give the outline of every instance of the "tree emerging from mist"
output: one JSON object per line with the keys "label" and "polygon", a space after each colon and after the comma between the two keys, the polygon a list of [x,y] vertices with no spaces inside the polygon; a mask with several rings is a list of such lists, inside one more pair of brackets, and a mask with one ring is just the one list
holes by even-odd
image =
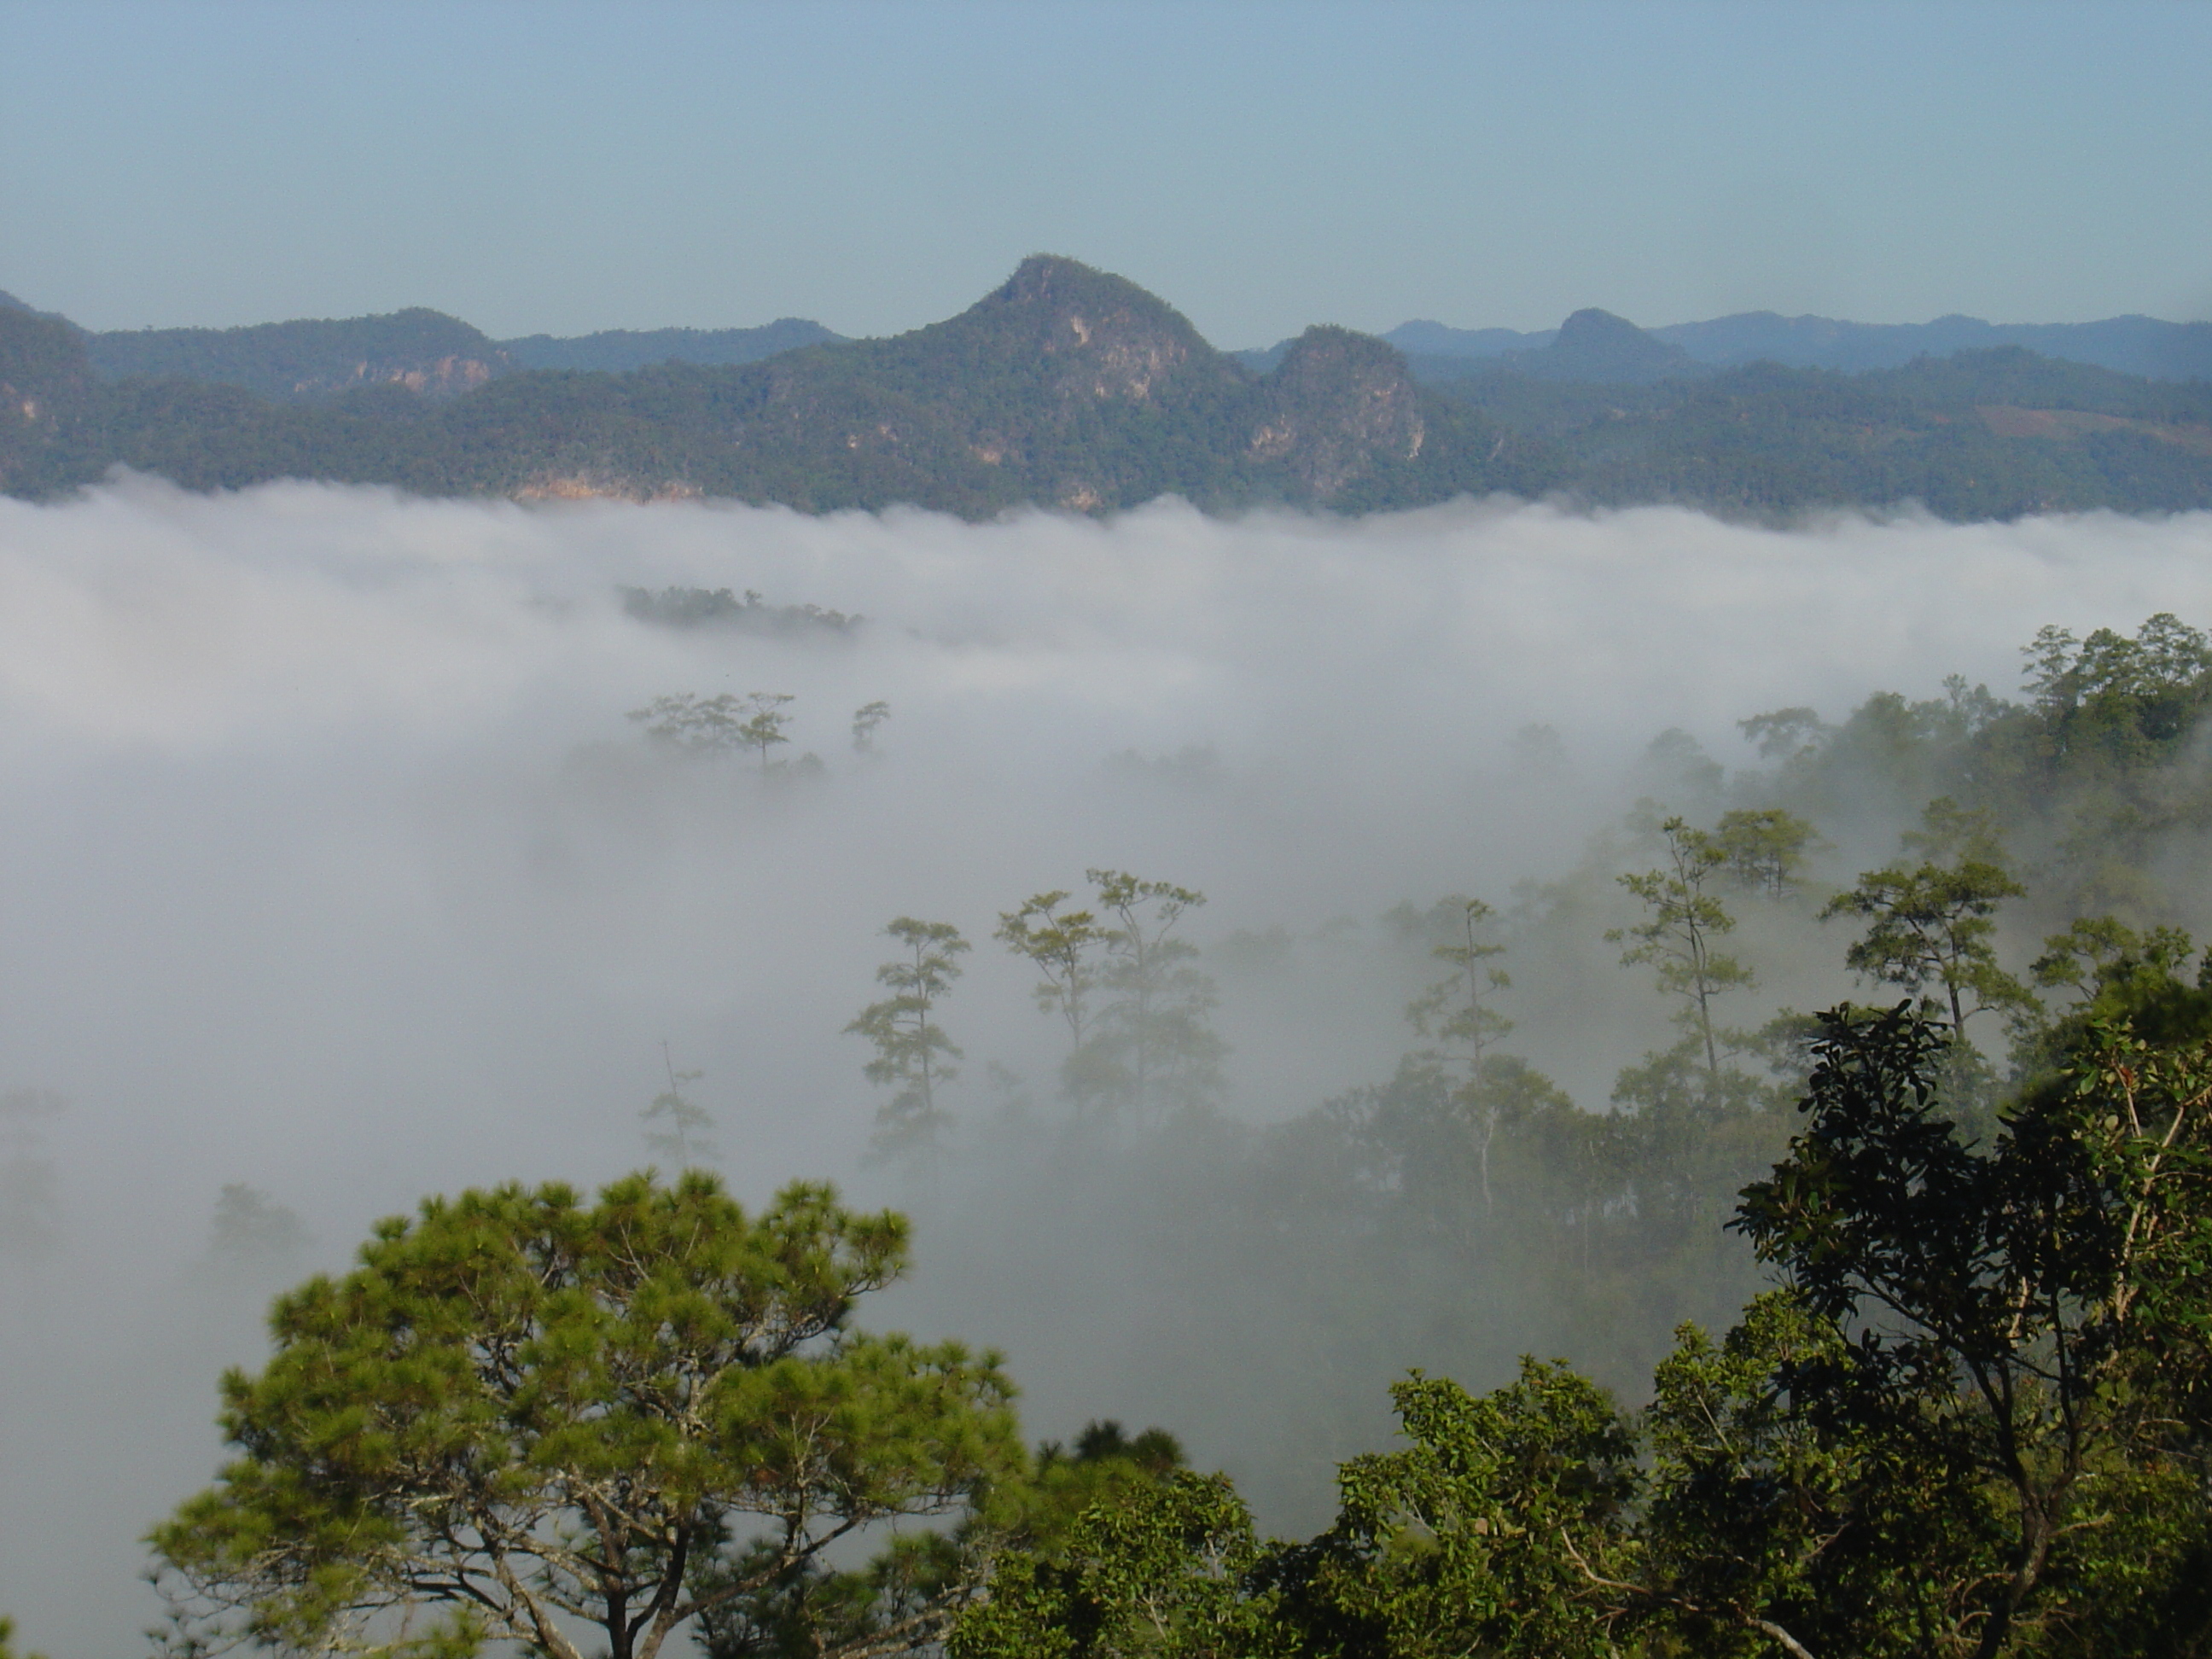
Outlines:
{"label": "tree emerging from mist", "polygon": [[[1668,789],[1555,883],[1399,908],[1369,957],[1420,1043],[1377,1080],[1265,1126],[1218,1113],[1224,1057],[1200,890],[1103,866],[1000,914],[995,933],[1065,1038],[1061,1119],[1030,1138],[952,1137],[939,1095],[961,1054],[942,1019],[969,945],[953,923],[898,917],[875,1000],[846,1029],[870,1045],[878,1150],[943,1165],[956,1214],[1004,1256],[1008,1193],[1061,1215],[1089,1201],[1127,1227],[1069,1324],[1132,1289],[1167,1310],[1125,1367],[1158,1391],[1187,1372],[1303,1459],[1382,1353],[1424,1366],[1391,1391],[1401,1440],[1340,1464],[1334,1519],[1310,1538],[1267,1540],[1236,1483],[1115,1432],[1023,1455],[995,1362],[852,1334],[845,1310],[902,1266],[890,1218],[853,1217],[817,1190],[749,1221],[707,1177],[618,1184],[594,1206],[554,1189],[476,1194],[380,1230],[356,1273],[285,1299],[270,1369],[225,1385],[236,1462],[156,1537],[191,1629],[380,1642],[409,1614],[550,1650],[562,1619],[599,1626],[611,1656],[644,1659],[689,1620],[715,1659],[941,1648],[956,1658],[1481,1654],[1549,1658],[2146,1658],[2209,1650],[2212,1364],[2202,1306],[2212,1245],[2212,962],[2172,917],[2180,899],[2159,861],[2212,805],[2194,737],[2212,700],[2212,657],[2193,629],[2154,617],[2140,635],[2039,636],[2026,706],[1956,681],[1925,703],[1878,695],[1834,726],[1799,708],[1744,722],[1765,765],[1729,774],[1682,733],[1662,738],[1648,774]],[[1582,1004],[1548,1020],[1535,987],[1602,975],[1607,1008],[1638,1021],[1605,1065],[1658,1036],[1595,1110],[1534,1062],[1606,1035]],[[1895,1006],[1753,1012],[1816,952],[1827,982],[1876,988]],[[343,1389],[397,1425],[376,1446],[344,1432]],[[829,1277],[811,1311],[758,1312],[810,1273]],[[1910,822],[1894,862],[1854,873],[1837,848],[1887,848]],[[1079,1177],[1020,1158],[1079,1146]],[[391,1346],[402,1326],[428,1333],[428,1358]],[[886,1541],[867,1528],[927,1517],[939,1523]],[[1505,1341],[1579,1360],[1513,1359]]]}
{"label": "tree emerging from mist", "polygon": [[1210,1021],[1218,997],[1213,981],[1195,966],[1199,948],[1175,930],[1206,900],[1197,890],[1109,868],[1085,872],[1095,895],[1091,906],[1073,908],[1065,889],[1039,893],[1000,917],[994,937],[1037,969],[1034,994],[1041,1010],[1064,1021],[1070,1043],[1061,1069],[1063,1092],[1084,1118],[1150,1123],[1166,1113],[1203,1109],[1219,1097],[1225,1047]]}
{"label": "tree emerging from mist", "polygon": [[666,1085],[640,1113],[647,1146],[656,1154],[673,1160],[678,1170],[717,1160],[720,1152],[713,1137],[714,1116],[684,1091],[686,1085],[703,1080],[705,1073],[698,1070],[678,1071],[668,1042],[661,1043]]}
{"label": "tree emerging from mist", "polygon": [[870,1146],[883,1158],[919,1157],[933,1168],[952,1116],[939,1104],[938,1091],[959,1076],[955,1062],[963,1056],[934,1014],[963,971],[958,959],[972,948],[953,925],[902,916],[887,924],[883,933],[902,946],[900,957],[878,967],[875,978],[891,994],[868,1005],[844,1030],[867,1041],[874,1053],[863,1069],[869,1081],[894,1091],[877,1113]]}
{"label": "tree emerging from mist", "polygon": [[[729,692],[708,697],[694,693],[665,695],[626,714],[629,720],[641,726],[649,739],[674,751],[707,757],[749,749],[756,753],[763,777],[772,770],[771,751],[791,742],[788,732],[793,721],[787,707],[797,699],[790,694],[755,690],[741,697]],[[855,735],[858,743],[860,728],[856,722]]]}

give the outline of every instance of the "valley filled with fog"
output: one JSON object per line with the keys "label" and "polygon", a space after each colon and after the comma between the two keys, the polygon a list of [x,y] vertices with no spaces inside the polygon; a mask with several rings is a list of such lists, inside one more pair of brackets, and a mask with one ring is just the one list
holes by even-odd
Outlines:
{"label": "valley filled with fog", "polygon": [[[912,511],[817,517],[743,506],[428,502],[371,489],[289,484],[204,497],[128,477],[65,503],[0,502],[0,1073],[20,1106],[0,1131],[0,1601],[62,1658],[127,1644],[159,1609],[134,1583],[144,1528],[214,1474],[216,1375],[259,1358],[267,1297],[313,1270],[341,1268],[374,1219],[469,1184],[562,1179],[589,1186],[654,1161],[640,1115],[678,1069],[713,1122],[714,1164],[749,1205],[805,1176],[914,1215],[918,1271],[860,1318],[1005,1349],[1032,1438],[1104,1416],[1175,1430],[1199,1467],[1228,1468],[1273,1527],[1324,1522],[1335,1461],[1388,1436],[1387,1383],[1414,1364],[1493,1386],[1524,1346],[1561,1353],[1632,1394],[1652,1338],[1558,1324],[1497,1283],[1460,1308],[1454,1283],[1370,1264],[1348,1277],[1412,1310],[1388,1329],[1341,1326],[1310,1254],[1204,1222],[1220,1182],[1237,1179],[1241,1215],[1292,1214],[1302,1189],[1248,1177],[1249,1139],[1389,1076],[1419,1039],[1402,1011],[1435,974],[1419,917],[1454,894],[1484,898],[1501,915],[1512,1049],[1596,1112],[1624,1066],[1668,1041],[1666,1004],[1602,934],[1636,918],[1613,877],[1647,865],[1655,811],[1710,823],[1768,763],[1737,722],[1796,707],[1838,722],[1876,691],[1940,699],[1947,675],[2016,696],[2024,647],[2044,625],[2131,630],[2155,611],[2212,618],[2212,516],[2045,518],[1969,525],[1854,516],[1761,529],[1663,507],[1592,515],[1502,501],[1352,520],[1284,514],[1212,520],[1171,500],[1101,522],[1034,513],[983,526]],[[1102,867],[1201,890],[1181,929],[1216,988],[1224,1085],[1204,1114],[1074,1127],[1060,1089],[1060,1030],[1032,1001],[1033,969],[991,939],[1000,915]],[[872,1158],[865,1045],[848,1034],[902,915],[953,923],[975,947],[941,1018],[965,1059],[941,1101],[957,1120],[933,1164]],[[1804,903],[1746,912],[1744,1019],[1868,994],[1844,969],[1844,935]],[[673,753],[627,716],[658,696],[790,696],[775,761]],[[1871,782],[1822,817],[1808,888],[1832,891],[1891,855],[1923,802]],[[623,599],[674,588],[758,593],[739,621],[678,625]],[[1749,1272],[1733,1255],[1681,1294],[1680,1316],[1727,1321]],[[242,1244],[215,1228],[224,1188],[246,1185],[270,1226]],[[2167,916],[2209,921],[2178,852],[2155,871]],[[2053,919],[2030,908],[2001,948],[2022,962]],[[854,711],[881,700],[890,716],[856,747]]]}

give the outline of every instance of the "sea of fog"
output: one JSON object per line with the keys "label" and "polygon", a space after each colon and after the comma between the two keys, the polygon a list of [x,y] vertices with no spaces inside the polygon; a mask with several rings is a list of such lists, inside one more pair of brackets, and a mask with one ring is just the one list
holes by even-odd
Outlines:
{"label": "sea of fog", "polygon": [[[981,526],[913,512],[821,518],[723,505],[426,503],[380,490],[283,485],[210,498],[129,478],[56,506],[0,501],[0,1089],[52,1090],[64,1109],[12,1120],[0,1151],[47,1230],[0,1255],[0,1605],[52,1659],[124,1652],[159,1608],[135,1579],[146,1526],[214,1472],[216,1375],[256,1357],[266,1293],[209,1267],[209,1218],[225,1183],[247,1182],[301,1215],[316,1242],[285,1275],[342,1264],[369,1222],[434,1191],[511,1178],[596,1181],[646,1161],[637,1113],[665,1084],[663,1045],[718,1122],[722,1169],[749,1202],[803,1175],[897,1200],[895,1175],[861,1164],[875,1100],[843,1025],[872,994],[884,922],[902,914],[956,922],[978,946],[945,1018],[969,1056],[952,1106],[978,1131],[996,1085],[1051,1115],[1054,1033],[990,932],[999,911],[1107,866],[1204,890],[1189,936],[1218,958],[1234,1115],[1279,1121],[1389,1068],[1404,988],[1339,951],[1334,972],[1240,975],[1253,940],[1358,939],[1388,908],[1561,874],[1646,787],[1638,757],[1674,727],[1731,768],[1755,763],[1735,723],[1760,710],[1808,704],[1836,719],[1875,689],[1929,697],[1954,672],[2008,695],[2039,626],[2133,628],[2154,611],[2212,620],[2212,517],[2053,519],[1971,526],[1851,516],[1776,531],[1656,508],[1588,517],[1534,505],[1468,503],[1359,521],[1274,514],[1218,521],[1169,501],[1102,523],[1036,514]],[[932,1279],[926,1200],[917,1278],[887,1310],[936,1335],[950,1323],[1007,1348],[1031,1432],[1065,1434],[1104,1409],[1154,1420],[1175,1379],[1115,1373],[1113,1333],[1146,1317],[1142,1304],[1085,1310],[1091,1358],[1056,1357],[1034,1304],[978,1301]],[[793,769],[680,763],[653,750],[625,714],[662,694],[788,693]],[[621,586],[726,588],[862,616],[857,628],[782,635],[655,625],[624,613]],[[1227,1410],[1176,1422],[1200,1463],[1249,1464]],[[1539,1058],[1594,1103],[1618,1060],[1602,1044]],[[870,754],[853,749],[852,711],[880,698],[892,708]]]}

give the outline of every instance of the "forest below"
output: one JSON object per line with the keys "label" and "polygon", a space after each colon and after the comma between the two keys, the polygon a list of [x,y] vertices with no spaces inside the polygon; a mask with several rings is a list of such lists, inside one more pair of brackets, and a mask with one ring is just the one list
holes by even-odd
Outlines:
{"label": "forest below", "polygon": [[[1042,255],[962,315],[890,339],[846,340],[795,319],[751,330],[678,330],[499,342],[436,312],[235,330],[86,335],[62,319],[0,304],[0,489],[34,500],[69,493],[123,465],[204,491],[289,477],[391,485],[430,495],[735,499],[819,512],[910,504],[984,520],[1026,505],[1101,514],[1177,494],[1214,513],[1282,504],[1364,514],[1495,492],[1597,506],[1677,503],[1740,518],[1917,504],[1942,520],[1979,520],[2053,512],[2166,513],[2212,506],[2212,381],[2155,378],[2003,343],[1898,362],[1896,342],[1808,343],[1790,329],[1702,325],[1650,334],[1602,312],[1578,312],[1540,345],[1474,356],[1434,325],[1394,330],[1410,355],[1376,337],[1322,326],[1265,352],[1218,352],[1168,304],[1121,278]],[[2147,348],[2118,321],[2087,350],[2134,363]],[[2070,339],[2061,331],[1942,330],[1928,338]],[[1680,339],[1722,356],[1693,360]]]}
{"label": "forest below", "polygon": [[[1401,1438],[1341,1465],[1335,1518],[1309,1538],[1266,1538],[1238,1482],[1192,1466],[1176,1432],[1098,1421],[1071,1442],[1024,1444],[997,1355],[860,1330],[854,1310],[909,1271],[908,1224],[805,1183],[748,1211],[710,1173],[718,1126],[674,1061],[640,1129],[671,1178],[470,1190],[380,1224],[349,1273],[310,1279],[276,1302],[271,1358],[222,1387],[233,1462],[151,1535],[178,1654],[248,1640],[280,1650],[454,1655],[501,1639],[571,1659],[593,1650],[641,1659],[693,1638],[711,1655],[2168,1655],[2208,1651],[2212,1351],[2201,1291],[2212,1228],[2212,960],[2181,927],[2212,822],[2204,757],[2212,641],[2163,613],[2132,634],[2046,629],[2029,644],[2021,700],[1954,678],[1932,700],[1877,694],[1833,725],[1801,707],[1745,718],[1762,765],[1728,775],[1679,732],[1651,745],[1645,799],[1564,879],[1401,906],[1385,921],[1410,978],[1403,1059],[1389,1075],[1271,1127],[1224,1114],[1218,975],[1253,972],[1292,942],[1246,933],[1199,948],[1203,892],[1120,869],[1021,897],[984,926],[895,916],[872,1000],[856,994],[848,1034],[877,1099],[875,1155],[908,1185],[966,1269],[1025,1203],[1112,1215],[1124,1238],[1104,1272],[1137,1272],[1164,1301],[1139,1374],[1215,1373],[1226,1409],[1282,1421],[1285,1456],[1328,1397],[1334,1355],[1417,1347],[1430,1363],[1390,1392]],[[791,697],[672,692],[631,712],[641,759],[775,793],[816,787],[819,758],[791,759]],[[1667,1035],[1588,1103],[1547,1075],[1542,1045],[1576,1038],[1528,994],[1595,949],[1643,989]],[[1019,963],[1062,1051],[1050,1082],[988,1079],[995,1104],[947,1109],[970,1019],[959,983],[985,950]],[[629,592],[628,612],[650,627],[847,631],[853,617],[708,592]],[[243,1187],[217,1214],[217,1254],[282,1261],[297,1223]],[[1808,948],[1829,955],[1836,994],[1819,1012],[1772,1005],[1763,988]],[[1854,873],[1834,854],[1902,819],[1891,858]],[[1239,1371],[1261,1329],[1291,1333],[1291,1363]],[[850,722],[861,756],[884,739],[890,705],[866,703]],[[1167,786],[1206,761],[1127,759]],[[1487,1393],[1447,1379],[1512,1369],[1507,1343],[1530,1357]]]}

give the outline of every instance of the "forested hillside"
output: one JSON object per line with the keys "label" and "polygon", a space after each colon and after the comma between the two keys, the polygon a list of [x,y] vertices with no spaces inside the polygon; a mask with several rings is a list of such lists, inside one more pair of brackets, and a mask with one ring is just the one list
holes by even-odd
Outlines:
{"label": "forested hillside", "polygon": [[333,320],[302,320],[219,330],[187,328],[96,333],[85,336],[86,355],[94,373],[106,379],[134,378],[194,380],[238,387],[273,401],[316,398],[360,387],[394,386],[432,396],[448,395],[480,385],[510,366],[501,349],[470,325],[434,311],[417,307],[388,315]]}
{"label": "forested hillside", "polygon": [[822,511],[908,502],[977,517],[1028,503],[1105,512],[1176,492],[1219,507],[1273,500],[1358,510],[1439,501],[1463,492],[1541,489],[1547,479],[1480,416],[1415,385],[1399,356],[1381,343],[1330,328],[1310,331],[1275,374],[1256,378],[1207,344],[1176,312],[1132,284],[1060,258],[1030,259],[1007,284],[955,319],[890,339],[822,344],[738,367],[668,363],[629,374],[511,372],[443,401],[392,383],[314,404],[275,404],[239,386],[141,377],[99,385],[81,416],[59,422],[18,467],[10,488],[46,494],[94,478],[118,462],[198,489],[235,487],[285,476],[392,483],[429,495],[728,496]]}
{"label": "forested hillside", "polygon": [[1410,325],[1396,334],[1424,349],[1409,359],[1381,340],[1324,326],[1261,354],[1218,352],[1173,308],[1133,284],[1064,259],[1036,257],[1000,289],[957,317],[892,338],[842,341],[813,324],[493,342],[465,324],[427,310],[341,322],[85,336],[62,320],[0,307],[0,362],[15,392],[0,441],[0,477],[12,494],[52,496],[125,465],[198,489],[235,488],[283,477],[386,483],[428,495],[735,498],[818,512],[908,503],[979,518],[1025,505],[1108,513],[1172,493],[1218,512],[1274,502],[1364,513],[1500,490],[1608,507],[1669,501],[1737,516],[1914,503],[1954,520],[2075,511],[2166,512],[2212,507],[2212,382],[2145,378],[2005,345],[1857,374],[1760,361],[1721,368],[1607,312],[1583,310],[1541,342],[1472,356],[1445,330]]}
{"label": "forested hillside", "polygon": [[501,341],[499,345],[514,364],[524,368],[628,372],[672,361],[717,366],[754,362],[803,346],[836,341],[842,337],[811,320],[787,318],[758,327],[713,330],[672,328],[641,331],[616,330],[566,337],[540,334]]}
{"label": "forested hillside", "polygon": [[[2022,699],[1953,678],[1935,699],[1876,694],[1836,724],[1797,707],[1746,717],[1760,763],[1729,775],[1677,732],[1653,746],[1650,798],[1567,878],[1518,890],[1509,910],[1456,893],[1389,917],[1411,982],[1404,1057],[1391,1075],[1267,1128],[1224,1115],[1213,973],[1273,947],[1196,944],[1204,893],[1117,869],[1085,870],[1081,890],[1009,895],[986,945],[949,920],[892,919],[875,995],[848,1025],[878,1096],[876,1148],[925,1190],[976,1297],[1046,1270],[1076,1328],[1110,1294],[1146,1299],[1152,1346],[1116,1364],[1241,1419],[1279,1422],[1285,1463],[1332,1413],[1347,1355],[1423,1354],[1389,1395],[1400,1432],[1339,1466],[1334,1517],[1309,1536],[1264,1537],[1237,1480],[1193,1468],[1175,1434],[1097,1420],[1072,1442],[1024,1444],[999,1355],[859,1329],[854,1308],[908,1272],[908,1223],[802,1183],[749,1212],[710,1173],[467,1191],[380,1224],[343,1278],[316,1278],[277,1303],[267,1365],[222,1384],[233,1462],[149,1536],[179,1652],[272,1631],[286,1650],[368,1653],[402,1619],[430,1653],[514,1638],[580,1659],[580,1624],[637,1659],[690,1638],[712,1659],[767,1654],[1288,1659],[1471,1653],[1517,1659],[1808,1658],[2165,1659],[2212,1649],[2206,1274],[2212,1248],[2212,957],[2184,931],[2212,823],[2201,744],[2212,701],[2212,641],[2163,613],[2132,633],[2045,629],[2027,644]],[[1544,1043],[1589,1040],[1515,985],[1522,963],[1571,937],[1608,957],[1667,1016],[1668,1036],[1620,1070],[1608,1102],[1577,1101],[1546,1073]],[[958,1125],[940,1098],[958,1072],[965,961],[977,946],[1018,958],[1066,1050],[1054,1086]],[[746,787],[774,792],[823,774],[775,762],[789,697],[667,696],[633,716],[655,764],[742,767]],[[714,1126],[675,1068],[642,1121],[655,1151],[690,1164]],[[1823,1012],[1773,1006],[1763,976],[1812,939],[1833,963]],[[1042,1207],[1103,1260],[1006,1259]],[[1855,871],[1834,854],[1902,819],[1893,856]],[[647,620],[732,608],[670,592]]]}
{"label": "forested hillside", "polygon": [[2005,346],[1857,374],[1760,362],[1717,371],[1684,362],[1682,373],[1650,373],[1607,380],[1586,374],[1534,373],[1559,346],[1498,366],[1430,356],[1413,360],[1419,378],[1485,414],[1541,454],[1565,492],[1595,503],[1621,506],[1668,501],[1729,514],[1773,514],[1816,507],[1918,502],[1946,520],[2006,519],[2035,512],[2187,510],[2212,505],[2212,381],[2157,382]]}
{"label": "forested hillside", "polygon": [[[1787,317],[1769,311],[1650,328],[1653,338],[1680,348],[1698,364],[1724,368],[1759,361],[1852,373],[1905,365],[1917,358],[2015,345],[2050,356],[2159,380],[2181,380],[2212,379],[2212,322],[2173,323],[2136,314],[2072,324],[2003,325],[1962,315],[1946,316],[1924,324],[1871,324],[1807,315]],[[1558,331],[1455,328],[1425,319],[1401,325],[1384,337],[1408,353],[1480,360],[1542,349],[1555,340]]]}

